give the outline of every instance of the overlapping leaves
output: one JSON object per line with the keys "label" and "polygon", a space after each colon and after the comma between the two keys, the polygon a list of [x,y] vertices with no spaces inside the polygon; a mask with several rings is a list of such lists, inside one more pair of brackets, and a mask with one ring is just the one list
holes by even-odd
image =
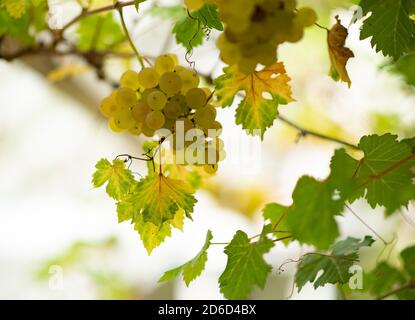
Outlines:
{"label": "overlapping leaves", "polygon": [[307,282],[313,283],[315,289],[329,283],[333,284],[340,283],[340,284],[348,282],[351,276],[349,270],[351,266],[359,260],[358,250],[363,247],[370,247],[374,241],[370,236],[367,236],[362,240],[350,237],[344,240],[337,242],[333,247],[331,253],[327,254],[315,253],[311,253],[304,255],[304,256],[299,264],[295,277],[295,281],[299,292]]}

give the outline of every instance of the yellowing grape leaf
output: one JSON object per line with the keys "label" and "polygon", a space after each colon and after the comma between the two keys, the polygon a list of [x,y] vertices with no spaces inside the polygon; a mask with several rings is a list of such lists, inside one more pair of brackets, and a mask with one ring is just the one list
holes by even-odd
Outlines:
{"label": "yellowing grape leaf", "polygon": [[93,174],[93,178],[92,182],[95,188],[99,187],[108,182],[106,189],[107,194],[118,201],[120,199],[129,192],[130,188],[135,181],[133,176],[130,170],[126,169],[124,161],[115,159],[112,164],[106,159],[102,159],[96,164],[95,168],[98,170]]}
{"label": "yellowing grape leaf", "polygon": [[79,64],[65,64],[67,65],[62,65],[56,68],[49,72],[47,76],[48,81],[53,82],[58,82],[70,77],[82,74],[90,70],[90,69],[87,65]]}
{"label": "yellowing grape leaf", "polygon": [[140,235],[140,237],[147,252],[149,256],[152,251],[162,243],[163,243],[166,238],[171,236],[171,227],[169,221],[165,221],[163,224],[158,226],[151,222],[145,222],[141,215],[137,215],[135,225],[135,229]]}
{"label": "yellowing grape leaf", "polygon": [[247,75],[238,71],[237,66],[232,66],[224,69],[224,74],[215,80],[217,98],[219,103],[223,108],[232,105],[235,97],[240,91],[244,92],[244,98],[240,103],[236,111],[236,123],[242,125],[243,129],[247,130],[248,134],[254,135],[258,132],[262,138],[267,128],[271,127],[278,114],[278,106],[293,101],[291,87],[289,83],[291,79],[287,74],[283,62],[276,62],[276,63],[259,71],[255,71]]}
{"label": "yellowing grape leaf", "polygon": [[23,16],[25,14],[26,10],[26,0],[0,0],[0,7],[1,7],[5,8],[10,16],[14,18],[19,18]]}
{"label": "yellowing grape leaf", "polygon": [[340,19],[336,16],[337,23],[328,32],[327,39],[331,63],[330,76],[336,81],[342,81],[348,83],[349,88],[351,85],[351,81],[346,68],[346,65],[349,59],[354,57],[354,53],[349,48],[345,47],[345,43],[348,35],[348,31],[341,23]]}
{"label": "yellowing grape leaf", "polygon": [[141,214],[145,222],[152,222],[155,226],[160,226],[166,221],[173,219],[177,211],[181,208],[185,213],[189,217],[197,200],[192,196],[193,190],[184,181],[172,179],[163,175],[157,174],[145,178],[139,181],[134,191],[124,199],[118,203],[118,206],[125,207],[131,206],[132,210],[136,215]]}

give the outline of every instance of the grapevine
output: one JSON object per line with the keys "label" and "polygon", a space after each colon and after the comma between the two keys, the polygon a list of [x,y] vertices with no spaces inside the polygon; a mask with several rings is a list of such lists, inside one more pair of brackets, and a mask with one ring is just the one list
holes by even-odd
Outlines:
{"label": "grapevine", "polygon": [[[395,254],[395,259],[382,255],[388,249],[394,250],[392,241],[388,241],[351,207],[358,201],[366,203],[371,209],[382,208],[385,218],[396,216],[415,201],[415,137],[398,135],[391,132],[366,134],[356,143],[299,125],[281,112],[300,103],[289,68],[281,53],[284,48],[298,46],[313,28],[322,34],[326,42],[317,44],[327,49],[328,74],[335,85],[350,89],[355,85],[350,62],[361,58],[349,42],[350,35],[345,14],[334,14],[325,22],[318,14],[320,8],[316,5],[302,6],[295,0],[180,0],[177,5],[167,7],[147,1],[97,1],[78,1],[80,12],[59,26],[52,26],[48,18],[50,8],[47,0],[0,0],[0,59],[11,61],[33,55],[70,56],[83,62],[83,67],[61,66],[49,75],[49,79],[62,79],[82,73],[85,67],[94,70],[97,78],[111,87],[96,108],[107,123],[107,128],[121,139],[127,135],[136,138],[143,152],[135,154],[114,154],[111,160],[102,157],[96,164],[92,179],[93,188],[103,187],[110,198],[114,200],[118,221],[131,223],[149,255],[170,238],[174,229],[181,230],[197,218],[198,191],[220,171],[227,159],[228,145],[223,133],[227,129],[220,120],[225,108],[235,106],[235,123],[245,134],[257,137],[262,142],[269,137],[270,128],[285,124],[296,131],[299,139],[310,137],[331,142],[336,146],[328,163],[329,171],[323,178],[304,175],[297,180],[291,195],[291,202],[269,201],[262,209],[262,227],[253,235],[237,229],[231,239],[216,239],[215,230],[206,230],[206,236],[199,252],[191,259],[159,275],[159,282],[168,282],[180,277],[189,286],[204,272],[211,246],[221,246],[227,260],[217,281],[220,291],[226,299],[249,299],[256,288],[263,289],[271,273],[283,273],[288,264],[294,264],[297,269],[292,280],[298,293],[308,284],[317,289],[331,283],[345,298],[415,299],[415,245],[410,245]],[[360,41],[370,38],[371,48],[385,57],[392,72],[401,74],[408,87],[413,90],[415,22],[415,0],[360,0],[363,17],[353,17],[351,24],[360,23]],[[125,11],[133,8],[135,17],[164,15],[173,20],[171,31],[182,51],[173,53],[166,49],[159,54],[145,54],[145,44],[136,40]],[[373,268],[365,271],[366,285],[357,292],[350,288],[354,267],[360,265],[361,252],[375,252],[380,245],[383,249]],[[215,47],[222,72],[218,75],[201,71],[195,49],[207,42]],[[307,250],[299,257],[293,257],[279,265],[271,265],[265,256],[281,243],[286,246],[295,244]],[[349,211],[367,230],[367,236],[357,238],[344,234],[337,219]],[[110,77],[106,67],[111,57],[126,61],[118,78]],[[146,170],[136,173],[130,167],[133,162],[145,162]],[[70,37],[72,28],[76,30],[76,37]],[[384,29],[384,25],[394,25],[392,29]],[[46,41],[38,40],[47,33]]]}

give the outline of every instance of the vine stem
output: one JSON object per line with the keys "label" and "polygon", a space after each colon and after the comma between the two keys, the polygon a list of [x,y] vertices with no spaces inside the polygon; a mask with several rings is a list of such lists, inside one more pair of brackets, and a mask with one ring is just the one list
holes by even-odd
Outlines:
{"label": "vine stem", "polygon": [[139,62],[142,69],[144,68],[144,62],[142,57],[139,53],[133,41],[132,40],[126,25],[123,13],[123,7],[119,7],[118,9],[119,15],[120,13],[121,23],[125,34],[136,56]]}
{"label": "vine stem", "polygon": [[405,290],[407,289],[411,289],[415,287],[415,283],[411,282],[408,283],[398,288],[388,292],[385,294],[377,298],[376,300],[382,300],[395,294]]}
{"label": "vine stem", "polygon": [[356,150],[359,150],[358,146],[344,140],[329,136],[315,131],[306,129],[302,127],[281,115],[278,115],[277,119],[289,126],[295,129],[304,137],[309,136],[313,136],[324,140],[338,143]]}
{"label": "vine stem", "polygon": [[[120,2],[118,1],[113,3],[113,4],[94,9],[90,10],[83,9],[81,13],[71,20],[65,25],[64,25],[60,31],[61,34],[67,29],[71,26],[76,23],[80,20],[88,16],[95,14],[101,13],[118,9],[118,10],[124,7],[134,5],[135,1],[134,0],[130,0],[125,2]],[[140,1],[144,3],[145,0]]]}

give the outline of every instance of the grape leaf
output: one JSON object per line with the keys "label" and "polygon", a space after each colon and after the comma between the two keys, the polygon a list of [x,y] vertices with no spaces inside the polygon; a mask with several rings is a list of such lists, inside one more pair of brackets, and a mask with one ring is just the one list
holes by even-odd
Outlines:
{"label": "grape leaf", "polygon": [[415,53],[412,53],[405,56],[404,56],[390,66],[392,67],[390,68],[393,73],[401,75],[403,79],[408,85],[415,86]]}
{"label": "grape leaf", "polygon": [[[235,97],[239,92],[243,91],[245,96],[239,105],[236,111],[236,124],[242,124],[243,129],[247,130],[249,134],[254,134],[255,129],[259,130],[262,139],[266,129],[272,125],[278,114],[278,105],[287,103],[293,101],[291,87],[289,83],[291,79],[286,73],[283,63],[278,62],[268,67],[265,67],[261,70],[247,75],[238,71],[237,66],[228,67],[224,69],[224,74],[215,80],[216,92],[218,100],[218,104],[224,107],[232,105]],[[264,94],[269,94],[270,98],[264,97]]]}
{"label": "grape leaf", "polygon": [[[289,207],[284,206],[276,203],[270,203],[266,205],[262,211],[264,220],[268,220],[272,223],[273,230],[278,231],[282,231],[283,234],[286,235],[285,232],[288,228],[287,224],[286,223],[286,216],[289,211]],[[282,240],[282,242],[286,245],[288,245],[291,241],[290,239]],[[278,232],[277,235],[281,235]]]}
{"label": "grape leaf", "polygon": [[403,261],[403,266],[405,270],[409,275],[412,279],[415,279],[415,246],[414,246],[404,249],[401,253],[401,257]]}
{"label": "grape leaf", "polygon": [[77,44],[79,49],[83,51],[87,51],[92,49],[99,50],[108,50],[120,44],[125,38],[122,28],[116,19],[113,12],[99,15],[92,15],[81,20],[78,27],[77,32],[78,40]]}
{"label": "grape leaf", "polygon": [[10,17],[15,18],[20,18],[25,14],[26,10],[26,0],[0,0],[0,7],[5,8],[10,16]]}
{"label": "grape leaf", "polygon": [[222,32],[223,27],[218,15],[217,8],[215,5],[205,5],[199,10],[188,14],[176,22],[173,28],[173,32],[176,36],[177,43],[181,44],[189,51],[198,46],[202,44],[205,37],[204,29],[216,29]]}
{"label": "grape leaf", "polygon": [[137,211],[133,203],[124,201],[117,202],[118,223],[131,220],[131,222],[134,226],[135,230],[139,233],[141,240],[149,255],[150,255],[152,251],[162,243],[166,238],[171,236],[171,227],[182,230],[184,219],[184,210],[179,210],[176,212],[171,220],[164,221],[161,225],[156,225],[151,222],[146,222],[141,214]]}
{"label": "grape leaf", "polygon": [[137,214],[141,214],[145,222],[151,222],[157,226],[161,226],[165,221],[173,219],[175,214],[179,209],[183,209],[187,216],[191,214],[196,200],[192,194],[193,190],[183,181],[174,179],[158,174],[144,178],[138,182],[133,192],[117,204],[124,208],[130,205],[133,211]]}
{"label": "grape leaf", "polygon": [[205,242],[202,248],[198,254],[194,258],[182,265],[176,268],[166,271],[163,275],[158,281],[161,282],[169,281],[177,277],[181,274],[183,275],[183,279],[187,286],[195,279],[201,274],[205,267],[206,262],[208,258],[207,251],[209,248],[213,237],[210,229],[207,233]]}
{"label": "grape leaf", "polygon": [[92,182],[95,188],[100,187],[107,182],[106,191],[108,195],[117,200],[121,199],[125,195],[129,192],[130,188],[135,181],[133,176],[130,170],[126,169],[124,161],[115,159],[112,164],[106,159],[103,158],[97,163],[95,167],[97,170],[93,175]]}
{"label": "grape leaf", "polygon": [[405,282],[405,276],[398,270],[394,268],[385,262],[380,262],[376,267],[376,268],[366,275],[366,281],[370,284],[365,286],[373,296],[379,297],[396,288],[401,285]]}
{"label": "grape leaf", "polygon": [[337,23],[328,31],[327,40],[329,50],[329,54],[331,62],[330,76],[336,81],[342,81],[348,83],[349,88],[351,85],[351,81],[346,68],[346,64],[350,58],[354,57],[354,54],[349,48],[345,47],[345,43],[348,36],[348,31],[341,23],[340,19],[336,16]]}
{"label": "grape leaf", "polygon": [[[298,267],[295,277],[295,281],[299,292],[307,282],[313,283],[315,289],[328,283],[334,284],[338,283],[342,284],[347,282],[350,278],[349,268],[356,262],[359,261],[358,250],[363,247],[370,247],[374,241],[372,237],[367,236],[362,240],[349,237],[346,239],[338,242],[333,246],[331,254],[311,253],[304,255]],[[320,270],[324,272],[320,274]]]}
{"label": "grape leaf", "polygon": [[271,226],[267,224],[264,228],[258,241],[252,244],[247,235],[241,231],[237,231],[229,245],[225,246],[225,252],[228,257],[227,265],[219,280],[220,289],[226,298],[231,299],[246,299],[248,295],[251,291],[254,285],[263,288],[265,284],[268,274],[271,270],[271,266],[266,263],[263,257],[274,245],[273,241],[267,238],[267,233],[271,232]]}
{"label": "grape leaf", "polygon": [[141,215],[137,215],[135,219],[135,229],[140,235],[143,244],[147,251],[148,255],[150,255],[152,251],[156,248],[162,243],[163,243],[166,238],[171,236],[171,226],[169,221],[165,221],[160,225],[156,225],[151,222],[146,222]]}
{"label": "grape leaf", "polygon": [[410,145],[404,141],[398,141],[396,135],[386,134],[381,136],[376,135],[366,136],[361,139],[358,148],[364,152],[364,157],[359,161],[352,158],[344,151],[337,152],[333,158],[331,165],[332,169],[331,178],[331,183],[341,192],[342,196],[352,202],[363,195],[373,209],[378,205],[386,207],[386,213],[390,215],[403,206],[407,206],[410,200],[415,198],[415,186],[413,182],[415,175],[411,169],[415,164],[415,156]]}
{"label": "grape leaf", "polygon": [[415,13],[415,0],[363,0],[359,3],[363,10],[364,14],[371,12],[371,15],[364,21],[360,36],[361,40],[372,37],[371,42],[372,46],[377,52],[381,51],[386,56],[391,56],[394,60],[398,60],[403,55],[412,51],[415,38],[415,25],[414,21],[410,19],[410,15]]}
{"label": "grape leaf", "polygon": [[344,201],[335,197],[335,190],[328,181],[318,181],[313,178],[308,176],[304,176],[298,181],[292,196],[293,203],[287,215],[286,222],[287,226],[293,237],[301,243],[306,243],[314,246],[319,249],[327,249],[335,240],[339,235],[337,223],[334,217],[342,213],[344,206]]}

